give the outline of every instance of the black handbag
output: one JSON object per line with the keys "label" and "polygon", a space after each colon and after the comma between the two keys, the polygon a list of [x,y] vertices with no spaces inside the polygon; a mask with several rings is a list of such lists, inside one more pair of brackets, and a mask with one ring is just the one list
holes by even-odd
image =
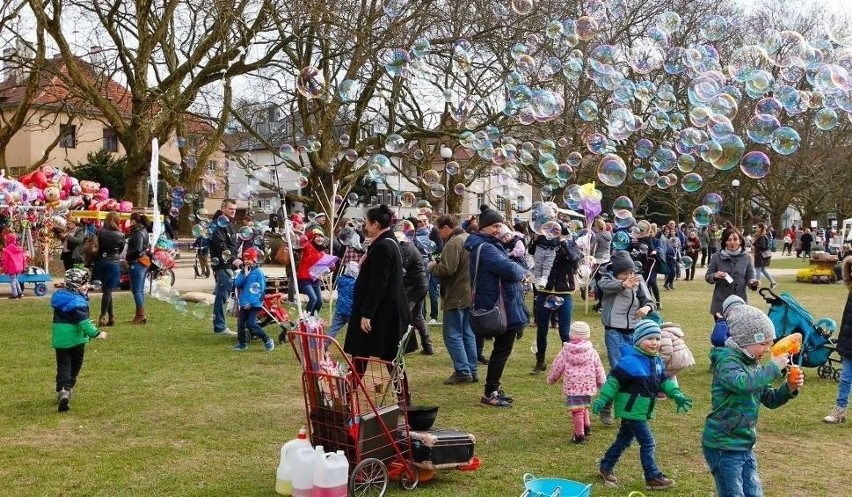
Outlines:
{"label": "black handbag", "polygon": [[479,262],[481,256],[482,244],[477,249],[474,275],[472,301],[473,303],[469,312],[469,323],[476,336],[484,338],[491,338],[499,336],[506,332],[507,326],[505,307],[502,294],[502,284],[498,284],[498,298],[493,307],[488,309],[479,309],[475,307],[476,284],[478,272]]}

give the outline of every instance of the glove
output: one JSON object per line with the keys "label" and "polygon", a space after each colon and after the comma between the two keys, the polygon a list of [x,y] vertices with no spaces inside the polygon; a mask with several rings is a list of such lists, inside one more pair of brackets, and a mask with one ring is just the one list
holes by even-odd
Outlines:
{"label": "glove", "polygon": [[592,407],[592,413],[595,415],[599,415],[606,405],[606,401],[602,398],[600,398],[593,402]]}
{"label": "glove", "polygon": [[681,412],[688,413],[693,405],[693,400],[690,398],[682,394],[672,397],[677,406],[676,412],[680,413]]}

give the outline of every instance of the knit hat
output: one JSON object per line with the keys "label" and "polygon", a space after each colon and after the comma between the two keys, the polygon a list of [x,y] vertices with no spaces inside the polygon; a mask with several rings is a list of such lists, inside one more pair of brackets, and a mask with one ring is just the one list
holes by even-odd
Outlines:
{"label": "knit hat", "polygon": [[576,321],[571,324],[569,334],[570,339],[590,339],[590,329],[589,325],[585,322],[581,321]]}
{"label": "knit hat", "polygon": [[661,328],[657,323],[649,319],[641,319],[636,325],[634,329],[633,340],[634,345],[639,345],[643,340],[654,337],[661,338]]}
{"label": "knit hat", "polygon": [[478,222],[478,226],[480,230],[489,226],[499,223],[503,223],[504,219],[501,213],[493,209],[486,205],[482,205],[480,208],[481,213],[480,213]]}
{"label": "knit hat", "polygon": [[623,250],[621,251],[617,251],[610,257],[612,275],[617,275],[627,271],[635,271],[635,265],[628,252]]}
{"label": "knit hat", "polygon": [[512,233],[512,231],[507,225],[503,224],[501,229],[500,230],[497,235],[497,237],[502,239],[505,235]]}
{"label": "knit hat", "polygon": [[740,305],[734,313],[727,317],[729,329],[730,338],[741,348],[752,344],[761,343],[775,338],[775,330],[772,321],[760,309],[747,305]]}
{"label": "knit hat", "polygon": [[723,316],[728,316],[728,313],[735,308],[742,305],[746,305],[746,302],[740,297],[736,295],[732,295],[727,297],[723,303],[721,308]]}

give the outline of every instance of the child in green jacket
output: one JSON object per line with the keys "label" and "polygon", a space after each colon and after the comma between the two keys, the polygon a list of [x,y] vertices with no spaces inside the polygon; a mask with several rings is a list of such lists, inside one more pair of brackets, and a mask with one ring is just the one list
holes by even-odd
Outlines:
{"label": "child in green jacket", "polygon": [[598,399],[593,403],[593,413],[598,414],[608,401],[614,403],[616,416],[622,419],[617,437],[600,462],[600,474],[607,486],[618,485],[613,470],[616,463],[635,438],[640,446],[640,457],[647,489],[662,490],[672,486],[674,481],[666,477],[658,467],[655,460],[655,441],[648,422],[653,416],[657,393],[661,391],[675,401],[678,411],[688,412],[692,405],[692,400],[683,394],[676,383],[666,375],[663,361],[659,356],[661,329],[657,323],[649,319],[642,319],[634,327],[633,347],[625,345],[622,350],[622,355],[615,367],[610,373]]}
{"label": "child in green jacket", "polygon": [[56,387],[58,398],[58,412],[67,412],[70,408],[70,401],[77,377],[82,367],[86,344],[92,338],[106,339],[107,334],[97,330],[94,324],[89,318],[89,302],[86,294],[89,286],[89,274],[85,269],[73,268],[66,271],[64,288],[55,292],[51,299],[51,305],[54,311],[52,329],[52,345],[55,350],[57,366]]}
{"label": "child in green jacket", "polygon": [[790,378],[777,389],[771,387],[773,380],[783,377],[789,354],[774,356],[766,364],[760,364],[763,357],[769,353],[775,336],[773,324],[763,312],[751,306],[741,305],[727,317],[730,335],[723,346],[714,348],[711,353],[713,376],[711,391],[712,409],[707,418],[702,439],[703,452],[715,482],[717,495],[759,497],[763,495],[753,448],[756,440],[756,426],[760,404],[772,409],[779,407],[797,395],[798,389],[805,382],[802,373],[796,378]]}

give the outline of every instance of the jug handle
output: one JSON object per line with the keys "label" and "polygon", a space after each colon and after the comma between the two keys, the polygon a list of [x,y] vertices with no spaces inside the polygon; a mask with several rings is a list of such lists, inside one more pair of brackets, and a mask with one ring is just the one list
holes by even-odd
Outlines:
{"label": "jug handle", "polygon": [[530,473],[525,473],[522,478],[524,484],[526,484],[535,479],[535,477]]}
{"label": "jug handle", "polygon": [[550,497],[560,497],[561,491],[561,487],[556,487]]}

